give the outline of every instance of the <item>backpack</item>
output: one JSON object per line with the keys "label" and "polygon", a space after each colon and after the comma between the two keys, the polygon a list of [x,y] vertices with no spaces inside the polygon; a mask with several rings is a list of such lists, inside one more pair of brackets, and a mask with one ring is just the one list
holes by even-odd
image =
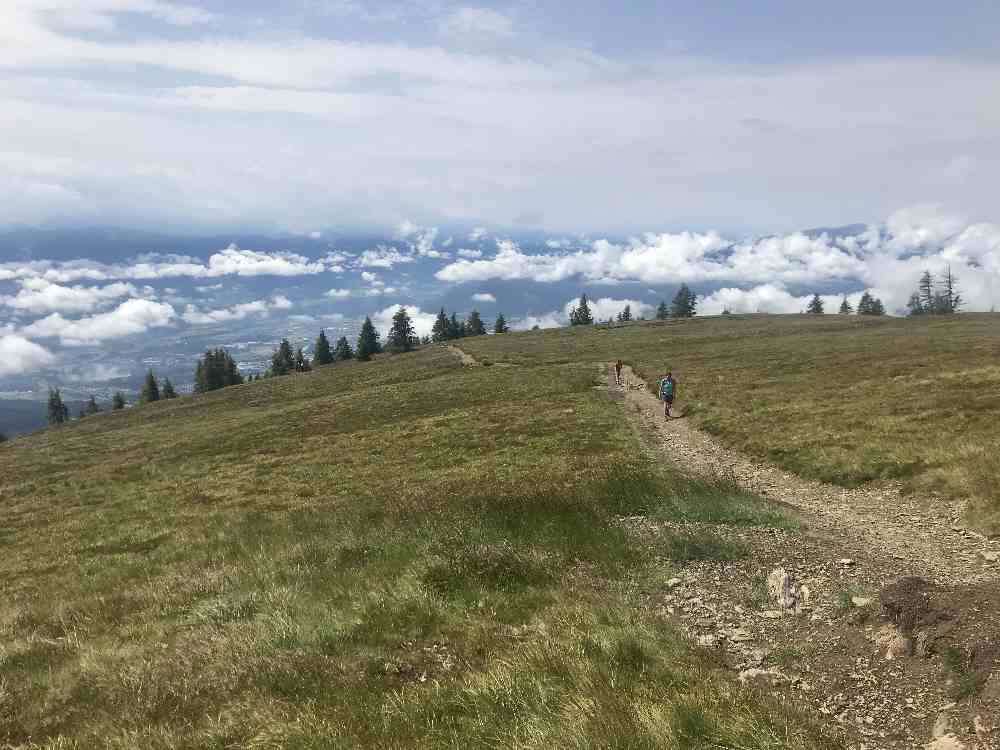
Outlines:
{"label": "backpack", "polygon": [[672,397],[674,393],[674,381],[666,378],[660,383],[661,396],[667,398]]}

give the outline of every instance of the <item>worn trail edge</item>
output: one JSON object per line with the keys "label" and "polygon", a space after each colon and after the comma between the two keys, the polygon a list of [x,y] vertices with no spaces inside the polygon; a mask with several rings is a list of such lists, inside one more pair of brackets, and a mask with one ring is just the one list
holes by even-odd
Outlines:
{"label": "worn trail edge", "polygon": [[660,443],[662,457],[683,473],[706,478],[733,479],[767,499],[796,509],[837,528],[845,537],[871,549],[873,554],[893,560],[899,575],[918,575],[943,583],[971,583],[1000,579],[1000,545],[964,528],[960,523],[962,503],[923,500],[902,495],[897,487],[890,485],[849,489],[807,480],[771,465],[756,462],[723,446],[713,438],[693,427],[688,419],[664,419],[661,404],[629,366],[624,366],[620,388],[624,391],[626,408],[639,411],[645,430],[653,432]]}

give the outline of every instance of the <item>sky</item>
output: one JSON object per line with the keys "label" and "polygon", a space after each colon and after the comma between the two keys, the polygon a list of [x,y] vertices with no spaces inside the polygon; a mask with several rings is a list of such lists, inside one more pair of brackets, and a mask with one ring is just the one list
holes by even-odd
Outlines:
{"label": "sky", "polygon": [[[701,295],[701,311],[800,312],[814,292],[832,309],[870,289],[900,314],[922,270],[957,272],[968,310],[991,310],[1000,300],[1000,208],[995,195],[1000,163],[1000,6],[994,2],[711,2],[506,2],[313,0],[177,3],[166,0],[7,0],[0,4],[0,232],[123,226],[160,233],[154,252],[145,239],[64,242],[51,258],[34,250],[32,238],[4,244],[0,263],[0,379],[70,371],[81,359],[142,335],[171,335],[218,326],[266,323],[274,336],[294,322],[317,327],[371,316],[381,326],[404,303],[424,333],[439,306],[507,313],[520,327],[562,325],[576,295],[587,289],[604,319],[628,304],[641,316],[685,282]],[[193,252],[173,237],[212,237]]]}

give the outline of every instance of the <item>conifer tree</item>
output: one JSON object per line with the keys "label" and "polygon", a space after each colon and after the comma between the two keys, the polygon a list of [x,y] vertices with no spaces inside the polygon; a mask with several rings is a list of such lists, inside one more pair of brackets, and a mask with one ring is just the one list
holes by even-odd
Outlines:
{"label": "conifer tree", "polygon": [[486,330],[481,318],[480,313],[474,309],[469,314],[466,324],[467,335],[472,336],[486,335]]}
{"label": "conifer tree", "polygon": [[509,332],[509,327],[505,318],[503,314],[499,313],[497,317],[496,321],[494,325],[494,334],[501,334]]}
{"label": "conifer tree", "polygon": [[453,312],[449,321],[449,331],[451,340],[465,337],[466,333],[465,321],[460,322],[457,318],[457,314]]}
{"label": "conifer tree", "polygon": [[283,376],[295,371],[296,367],[295,354],[290,344],[287,339],[282,339],[277,349],[272,353],[270,372],[273,376]]}
{"label": "conifer tree", "polygon": [[144,404],[160,400],[160,391],[158,382],[151,368],[148,372],[139,396],[139,403]]}
{"label": "conifer tree", "polygon": [[655,316],[657,320],[664,320],[668,319],[669,315],[669,309],[665,300],[661,300],[656,312]]}
{"label": "conifer tree", "polygon": [[814,296],[807,306],[806,312],[810,314],[824,314],[824,305],[822,300],[818,294],[814,294]]}
{"label": "conifer tree", "polygon": [[204,393],[232,385],[242,384],[244,380],[240,373],[236,363],[226,350],[221,347],[214,350],[207,350],[204,356],[198,362],[196,367],[194,389],[196,393]]}
{"label": "conifer tree", "polygon": [[437,315],[432,328],[432,340],[437,343],[441,343],[452,338],[451,332],[452,330],[451,323],[448,318],[443,307],[442,307]]}
{"label": "conifer tree", "polygon": [[85,407],[84,412],[87,416],[97,414],[101,412],[101,410],[96,401],[95,397],[91,395]]}
{"label": "conifer tree", "polygon": [[942,290],[938,296],[939,301],[938,306],[938,312],[942,314],[952,314],[957,312],[962,303],[961,295],[957,291],[957,281],[953,274],[949,265],[942,279]]}
{"label": "conifer tree", "polygon": [[415,331],[411,320],[404,306],[400,306],[393,318],[391,327],[387,337],[386,348],[391,351],[398,352],[408,352],[413,349],[415,337]]}
{"label": "conifer tree", "polygon": [[848,315],[853,313],[853,308],[849,302],[846,296],[844,296],[838,312],[841,314]]}
{"label": "conifer tree", "polygon": [[885,316],[885,308],[880,298],[874,298],[872,304],[871,315],[880,316]]}
{"label": "conifer tree", "polygon": [[671,303],[670,316],[676,318],[683,318],[692,317],[696,314],[697,300],[697,295],[691,291],[689,287],[685,284],[681,284]]}
{"label": "conifer tree", "polygon": [[125,408],[126,403],[124,395],[119,391],[114,394],[112,401],[112,410],[121,410]]}
{"label": "conifer tree", "polygon": [[349,360],[354,358],[354,352],[346,337],[347,336],[341,336],[337,342],[334,351],[334,355],[335,361],[342,361]]}
{"label": "conifer tree", "polygon": [[632,315],[630,305],[626,304],[622,311],[618,315],[618,322],[630,322],[632,319]]}
{"label": "conifer tree", "polygon": [[58,388],[50,388],[49,393],[47,410],[48,416],[48,424],[52,426],[59,425],[69,421],[69,410],[61,398],[61,394]]}
{"label": "conifer tree", "polygon": [[592,325],[594,321],[590,308],[588,299],[585,293],[580,297],[577,305],[570,311],[570,323],[572,326],[581,325]]}
{"label": "conifer tree", "polygon": [[356,358],[361,361],[368,361],[374,355],[381,351],[381,346],[379,340],[379,333],[374,327],[369,317],[366,317],[359,334],[356,350]]}
{"label": "conifer tree", "polygon": [[161,399],[172,399],[177,398],[177,394],[171,381],[168,376],[167,378],[165,378],[161,388]]}
{"label": "conifer tree", "polygon": [[325,335],[325,331],[321,330],[315,344],[312,364],[315,366],[322,366],[330,364],[334,362],[334,356],[329,341]]}
{"label": "conifer tree", "polygon": [[925,314],[925,311],[921,302],[919,292],[914,292],[911,296],[907,304],[907,309],[908,307],[910,317],[917,316]]}

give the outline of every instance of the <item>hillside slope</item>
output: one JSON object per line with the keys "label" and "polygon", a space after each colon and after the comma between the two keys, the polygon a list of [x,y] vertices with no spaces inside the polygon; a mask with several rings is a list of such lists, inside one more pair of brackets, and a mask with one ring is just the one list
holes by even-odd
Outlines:
{"label": "hillside slope", "polygon": [[[529,368],[463,368],[452,352],[436,347],[371,363],[351,363],[97,417],[0,445],[0,588],[0,744],[20,748],[603,747],[831,748],[840,746],[801,709],[736,683],[712,654],[690,647],[670,622],[647,607],[642,593],[662,585],[686,559],[735,559],[746,552],[713,529],[783,527],[789,523],[745,493],[660,472],[641,450],[618,405],[594,385],[599,374],[590,363],[542,364]],[[619,519],[651,516],[699,521],[699,534],[664,534],[653,544],[637,544]]]}
{"label": "hillside slope", "polygon": [[938,498],[967,502],[966,521],[987,535],[1000,534],[1000,314],[963,315],[909,319],[844,316],[739,316],[642,323],[610,329],[604,326],[536,332],[528,336],[490,337],[463,341],[463,348],[478,358],[528,365],[623,359],[651,383],[671,368],[680,380],[680,404],[696,425],[722,439],[727,445],[801,475],[851,488],[868,483],[895,485],[932,503]]}

